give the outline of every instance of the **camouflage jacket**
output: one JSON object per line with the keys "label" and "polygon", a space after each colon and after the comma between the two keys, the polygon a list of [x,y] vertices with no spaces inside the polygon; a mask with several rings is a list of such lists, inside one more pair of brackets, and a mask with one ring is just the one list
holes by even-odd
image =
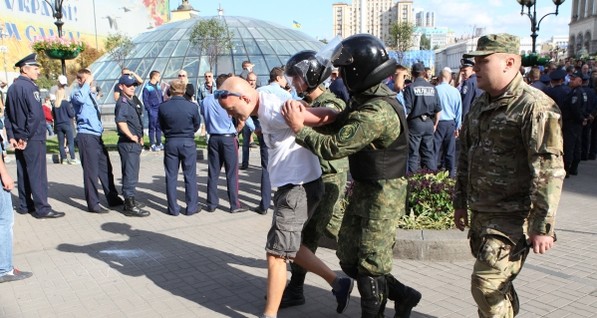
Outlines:
{"label": "camouflage jacket", "polygon": [[[334,109],[340,112],[344,110],[346,106],[344,101],[336,97],[333,93],[328,90],[326,90],[312,102],[310,104],[311,107],[326,107]],[[326,160],[320,157],[319,157],[322,170],[323,174],[335,173],[339,173],[348,171],[348,160],[344,158],[333,160]],[[319,128],[315,128],[315,132],[316,131],[323,134],[334,133],[330,129],[326,129],[326,127]]]}
{"label": "camouflage jacket", "polygon": [[552,234],[554,229],[555,216],[561,193],[563,180],[565,173],[563,167],[563,143],[561,127],[562,122],[560,112],[555,102],[540,91],[530,87],[523,82],[521,74],[517,74],[503,95],[492,99],[486,92],[476,99],[464,121],[461,136],[461,153],[459,157],[454,205],[455,209],[467,207],[476,212],[485,213],[522,214],[529,220],[529,234]]}
{"label": "camouflage jacket", "polygon": [[[346,157],[368,147],[381,149],[387,147],[393,143],[400,134],[401,128],[399,118],[392,106],[381,99],[371,100],[377,97],[390,97],[395,98],[395,93],[383,84],[379,84],[352,98],[347,109],[340,114],[334,123],[330,124],[335,133],[331,134],[322,134],[309,127],[304,128],[296,134],[296,141],[321,157],[330,160]],[[384,218],[393,218],[404,213],[406,193],[406,181],[403,177],[399,179],[381,180],[361,182],[356,182],[353,194],[356,203],[362,205],[355,213],[367,217]]]}

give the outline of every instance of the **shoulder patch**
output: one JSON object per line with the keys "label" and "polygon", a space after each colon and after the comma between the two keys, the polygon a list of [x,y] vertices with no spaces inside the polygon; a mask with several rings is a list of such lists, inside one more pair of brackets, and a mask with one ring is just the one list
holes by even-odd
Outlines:
{"label": "shoulder patch", "polygon": [[356,127],[352,126],[346,126],[342,128],[341,128],[338,134],[339,138],[339,141],[345,142],[351,139],[355,136],[356,132]]}
{"label": "shoulder patch", "polygon": [[39,102],[41,102],[40,95],[41,94],[37,91],[35,91],[34,93],[33,91],[34,98]]}

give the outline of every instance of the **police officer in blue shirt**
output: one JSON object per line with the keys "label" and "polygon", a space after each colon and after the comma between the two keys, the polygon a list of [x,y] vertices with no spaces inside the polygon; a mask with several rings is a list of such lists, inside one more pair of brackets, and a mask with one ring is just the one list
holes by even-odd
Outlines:
{"label": "police officer in blue shirt", "polygon": [[138,181],[140,166],[140,156],[143,145],[143,127],[141,119],[142,109],[133,99],[135,88],[138,84],[135,78],[130,75],[122,75],[119,80],[119,86],[121,93],[115,107],[115,119],[118,131],[119,139],[117,145],[122,164],[122,193],[125,199],[123,212],[127,216],[135,216],[140,217],[149,216],[149,212],[141,209],[141,205],[135,201],[136,187]]}
{"label": "police officer in blue shirt", "polygon": [[[225,168],[229,203],[230,203],[230,213],[244,212],[248,209],[242,208],[238,196],[238,144],[237,133],[242,127],[237,128],[234,124],[231,117],[227,113],[221,106],[218,100],[218,91],[215,91],[213,95],[209,95],[202,101],[201,112],[205,120],[206,131],[210,136],[208,143],[208,172],[206,208],[208,212],[213,212],[217,208],[219,200],[217,190],[218,179],[222,164]],[[223,74],[218,76],[215,86],[219,87],[229,77]]]}
{"label": "police officer in blue shirt", "polygon": [[14,66],[20,68],[20,76],[8,90],[6,102],[6,120],[5,124],[7,136],[11,145],[15,150],[15,156],[17,160],[17,167],[19,202],[16,210],[21,214],[30,213],[37,218],[56,218],[63,217],[65,213],[53,211],[48,202],[48,182],[47,178],[45,118],[42,107],[39,88],[35,83],[40,74],[39,65],[36,59],[36,54],[32,53],[19,61]]}
{"label": "police officer in blue shirt", "polygon": [[183,96],[185,92],[186,86],[182,80],[176,79],[170,83],[170,91],[172,98],[159,106],[158,119],[166,140],[164,151],[164,164],[166,180],[166,190],[168,206],[168,213],[175,216],[180,214],[180,207],[177,203],[177,181],[179,166],[182,166],[184,176],[186,209],[182,214],[191,215],[200,212],[197,184],[196,164],[197,152],[194,140],[194,134],[200,127],[201,122],[197,105],[187,100]]}

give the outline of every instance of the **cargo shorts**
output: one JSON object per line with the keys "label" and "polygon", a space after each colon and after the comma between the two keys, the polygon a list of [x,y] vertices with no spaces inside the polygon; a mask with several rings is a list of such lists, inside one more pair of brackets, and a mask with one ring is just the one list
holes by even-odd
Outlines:
{"label": "cargo shorts", "polygon": [[323,195],[324,189],[322,180],[319,177],[317,180],[301,185],[290,184],[279,187],[274,196],[274,212],[272,225],[267,235],[267,240],[265,249],[267,253],[290,259],[294,259],[301,245],[301,233],[304,226],[312,215]]}

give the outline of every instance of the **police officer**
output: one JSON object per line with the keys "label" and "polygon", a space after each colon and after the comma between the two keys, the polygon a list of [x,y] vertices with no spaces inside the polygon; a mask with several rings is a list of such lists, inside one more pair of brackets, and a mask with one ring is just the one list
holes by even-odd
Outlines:
{"label": "police officer", "polygon": [[[339,200],[344,193],[347,178],[348,162],[345,158],[330,161],[319,158],[322,171],[322,179],[324,183],[325,194],[314,212],[305,225],[302,231],[302,243],[314,253],[317,249],[319,240],[324,232],[336,241],[343,215]],[[326,66],[326,60],[317,56],[315,51],[308,50],[299,52],[291,57],[286,64],[285,71],[286,76],[292,80],[291,84],[294,88],[298,96],[312,107],[328,107],[340,111],[344,110],[346,104],[333,93],[325,88],[322,84],[331,74],[331,62]],[[284,292],[280,306],[282,308],[304,304],[305,300],[303,293],[303,287],[306,274],[306,270],[291,262],[292,275],[289,283]]]}
{"label": "police officer", "polygon": [[121,159],[122,173],[122,193],[125,199],[123,212],[127,216],[133,216],[144,217],[150,214],[148,211],[142,210],[140,205],[135,201],[136,187],[138,181],[140,165],[140,156],[143,145],[143,127],[141,119],[142,109],[133,99],[135,89],[138,84],[137,80],[131,75],[122,75],[119,80],[119,88],[121,93],[115,107],[115,119],[118,131],[119,139],[117,145],[119,154]]}
{"label": "police officer", "polygon": [[21,214],[30,213],[37,218],[54,218],[63,217],[65,213],[53,211],[48,202],[48,186],[46,160],[46,147],[45,118],[42,107],[39,89],[35,82],[40,74],[39,65],[36,59],[36,54],[34,53],[25,57],[16,63],[15,67],[20,68],[20,76],[8,90],[6,102],[6,131],[10,144],[15,150],[15,156],[17,160],[17,167],[19,202],[16,210]]}
{"label": "police officer", "polygon": [[558,69],[549,73],[550,83],[550,87],[547,88],[545,92],[548,96],[554,100],[560,109],[562,109],[567,98],[571,91],[570,87],[564,84],[564,80],[567,74],[563,69]]}
{"label": "police officer", "polygon": [[587,107],[585,111],[585,117],[588,118],[588,122],[583,126],[582,135],[582,139],[581,160],[588,160],[591,146],[591,136],[594,125],[594,115],[597,111],[597,94],[593,88],[589,86],[590,78],[588,74],[583,72],[583,81],[582,88],[587,97]]}
{"label": "police officer", "polygon": [[481,95],[482,90],[478,89],[477,81],[477,77],[473,69],[475,63],[471,59],[463,58],[461,61],[461,67],[460,72],[462,77],[462,81],[459,88],[461,94],[462,102],[462,120],[468,112],[472,103],[475,98]]}
{"label": "police officer", "polygon": [[562,126],[563,130],[564,148],[564,167],[566,171],[566,177],[578,174],[578,166],[581,160],[581,138],[583,126],[588,124],[588,98],[586,93],[582,87],[582,82],[583,74],[579,70],[569,75],[569,86],[572,90],[561,109],[563,122]]}
{"label": "police officer", "polygon": [[182,80],[176,79],[170,83],[170,90],[172,97],[170,100],[160,105],[158,115],[159,122],[165,136],[166,140],[164,155],[164,164],[166,179],[166,190],[168,205],[168,213],[177,216],[180,212],[180,207],[177,203],[177,179],[179,166],[182,166],[184,176],[186,209],[182,214],[191,215],[200,212],[198,197],[196,167],[197,150],[194,140],[194,134],[200,127],[200,121],[199,112],[196,104],[186,100],[183,96],[185,92],[185,85]]}
{"label": "police officer", "polygon": [[409,148],[408,171],[412,173],[418,172],[421,166],[433,171],[437,170],[437,161],[434,149],[434,132],[439,120],[439,113],[442,109],[437,92],[434,86],[425,80],[426,72],[425,67],[419,63],[415,63],[412,67],[411,73],[415,79],[413,83],[404,89],[404,96],[409,132]]}
{"label": "police officer", "polygon": [[342,51],[333,64],[340,69],[340,73],[352,97],[350,107],[340,114],[330,128],[335,132],[330,135],[321,134],[303,125],[303,112],[298,109],[285,106],[285,119],[296,135],[296,141],[326,160],[348,157],[350,172],[354,182],[352,197],[346,209],[339,235],[337,255],[343,270],[348,276],[356,279],[361,298],[362,317],[382,317],[387,299],[395,301],[396,317],[409,317],[413,307],[417,305],[421,297],[419,292],[399,282],[391,273],[393,256],[392,252],[398,220],[405,211],[407,186],[405,179],[408,147],[408,128],[403,108],[397,101],[394,92],[381,82],[396,70],[396,62],[390,59],[381,40],[369,34],[357,34],[342,40]]}

